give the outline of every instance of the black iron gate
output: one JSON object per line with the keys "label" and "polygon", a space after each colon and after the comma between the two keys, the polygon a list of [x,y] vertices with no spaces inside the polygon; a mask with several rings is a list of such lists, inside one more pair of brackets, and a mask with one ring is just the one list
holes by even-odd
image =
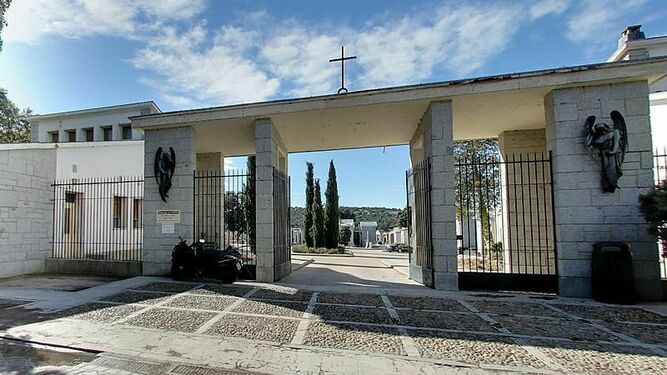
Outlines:
{"label": "black iron gate", "polygon": [[143,205],[144,177],[96,177],[92,178],[57,180],[52,184],[53,194],[52,257],[66,259],[121,261],[141,261],[143,244]]}
{"label": "black iron gate", "polygon": [[556,257],[556,247],[553,220],[554,216],[551,177],[551,157],[542,153],[508,155],[502,160],[499,155],[488,155],[482,158],[460,159],[456,161],[456,209],[459,285],[461,289],[522,290],[548,292],[557,292]]}
{"label": "black iron gate", "polygon": [[194,222],[193,239],[204,239],[209,245],[218,248],[223,248],[231,245],[240,249],[246,267],[241,276],[245,278],[254,279],[256,263],[255,238],[255,178],[254,171],[234,170],[221,171],[217,170],[194,171],[193,200]]}
{"label": "black iron gate", "polygon": [[410,170],[406,171],[406,184],[408,204],[408,235],[410,244],[414,250],[410,254],[410,267],[419,267],[421,272],[411,272],[412,276],[416,278],[416,281],[420,282],[427,286],[433,287],[434,283],[433,266],[433,253],[431,229],[431,198],[430,194],[431,190],[430,179],[430,159],[426,158]]}
{"label": "black iron gate", "polygon": [[291,262],[290,235],[291,228],[290,225],[290,179],[281,171],[273,167],[273,214],[274,236],[274,266],[275,274],[273,279],[278,279],[283,276],[278,274],[280,266]]}

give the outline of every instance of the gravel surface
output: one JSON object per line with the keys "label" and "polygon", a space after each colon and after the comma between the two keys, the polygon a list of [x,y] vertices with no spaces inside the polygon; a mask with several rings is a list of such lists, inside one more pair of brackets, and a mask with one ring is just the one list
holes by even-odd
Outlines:
{"label": "gravel surface", "polygon": [[597,328],[587,323],[581,321],[522,317],[493,316],[493,319],[497,321],[501,326],[507,328],[514,334],[545,337],[552,337],[565,338],[582,341],[594,341],[598,340],[611,341],[620,341],[620,339]]}
{"label": "gravel surface", "polygon": [[354,307],[334,305],[316,305],[313,312],[314,316],[319,316],[321,319],[329,321],[346,321],[385,324],[390,324],[394,323],[386,309],[373,307]]}
{"label": "gravel surface", "polygon": [[160,292],[177,293],[184,292],[193,288],[198,284],[191,283],[169,282],[154,282],[134,289],[138,290],[155,291]]}
{"label": "gravel surface", "polygon": [[490,324],[474,314],[463,314],[439,312],[416,311],[404,310],[398,310],[400,318],[400,324],[409,326],[446,329],[468,331],[476,331],[497,332]]}
{"label": "gravel surface", "polygon": [[304,340],[304,345],[371,352],[379,352],[391,354],[406,355],[398,331],[394,329],[390,328],[345,324],[334,324],[318,322],[311,322],[306,333]]}
{"label": "gravel surface", "polygon": [[249,298],[254,299],[260,299],[281,300],[294,301],[309,302],[313,292],[309,291],[295,290],[281,290],[265,289],[261,289],[258,291]]}
{"label": "gravel surface", "polygon": [[632,323],[612,322],[603,322],[602,325],[618,333],[621,333],[632,337],[644,343],[667,346],[667,325],[648,325]]}
{"label": "gravel surface", "polygon": [[468,311],[465,307],[453,299],[422,297],[389,296],[389,299],[395,308],[403,308],[418,309],[431,310],[454,311],[463,312]]}
{"label": "gravel surface", "polygon": [[413,337],[421,355],[425,357],[458,361],[474,364],[483,363],[487,364],[513,366],[525,366],[537,368],[545,368],[544,364],[521,347],[506,337],[477,335],[409,330],[409,335]]}
{"label": "gravel surface", "polygon": [[221,311],[239,299],[230,297],[207,296],[201,295],[179,295],[164,306],[174,307],[209,310]]}
{"label": "gravel surface", "polygon": [[106,297],[101,300],[105,301],[123,303],[155,304],[162,302],[168,298],[172,297],[172,294],[162,293],[149,292],[131,291],[125,291],[118,294]]}
{"label": "gravel surface", "polygon": [[238,313],[245,313],[265,315],[272,315],[286,317],[302,317],[308,305],[306,303],[298,302],[270,301],[250,301],[248,300],[243,302],[231,311]]}
{"label": "gravel surface", "polygon": [[359,305],[370,306],[385,307],[381,297],[379,295],[369,294],[347,294],[323,292],[320,295],[317,300],[317,303],[333,303],[338,304]]}
{"label": "gravel surface", "polygon": [[590,343],[579,343],[560,341],[532,340],[528,342],[544,353],[556,363],[566,368],[568,373],[609,374],[667,374],[667,358],[659,356],[645,349],[636,347],[606,345]]}
{"label": "gravel surface", "polygon": [[226,315],[213,325],[206,333],[225,336],[239,337],[254,340],[260,340],[287,343],[291,342],[299,322],[295,320],[234,315]]}
{"label": "gravel surface", "polygon": [[126,305],[119,305],[99,303],[90,303],[63,310],[55,314],[57,318],[68,318],[107,323],[109,323],[125,317],[140,310],[145,307]]}
{"label": "gravel surface", "polygon": [[232,285],[210,284],[205,285],[205,286],[191,290],[187,293],[205,295],[233,296],[239,297],[243,296],[253,289],[253,287]]}
{"label": "gravel surface", "polygon": [[194,332],[203,324],[214,317],[217,313],[209,313],[175,310],[159,308],[146,311],[124,323],[141,327],[188,332]]}
{"label": "gravel surface", "polygon": [[514,316],[515,315],[526,315],[561,318],[566,318],[566,315],[553,310],[541,304],[535,303],[514,302],[500,301],[467,301],[472,305],[476,307],[481,312]]}
{"label": "gravel surface", "polygon": [[551,305],[585,319],[596,319],[610,321],[622,321],[641,322],[667,324],[667,316],[662,315],[646,310],[638,308],[631,308],[596,306],[568,305],[555,304]]}

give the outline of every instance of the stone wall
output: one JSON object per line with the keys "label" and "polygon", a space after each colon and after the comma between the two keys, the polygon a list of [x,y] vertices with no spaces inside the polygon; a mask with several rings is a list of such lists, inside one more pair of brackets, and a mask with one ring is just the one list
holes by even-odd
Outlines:
{"label": "stone wall", "polygon": [[[649,110],[648,85],[646,81],[602,85],[554,90],[545,97],[547,149],[553,152],[554,200],[559,282],[559,293],[564,296],[591,296],[591,257],[593,244],[600,241],[627,241],[632,248],[636,290],[638,297],[647,301],[662,298],[655,238],[647,233],[647,226],[638,209],[638,196],[648,191],[653,185],[653,165]],[[629,135],[629,148],[623,166],[623,175],[619,181],[620,189],[613,193],[604,193],[601,188],[600,166],[587,155],[582,132],[584,121],[590,115],[597,115],[597,121],[611,122],[609,113],[616,109],[625,117]]]}
{"label": "stone wall", "polygon": [[[430,202],[431,208],[431,232],[433,251],[433,284],[436,289],[447,290],[458,290],[456,235],[456,227],[453,146],[453,114],[451,101],[431,102],[422,118],[411,143],[411,155],[413,165],[420,161],[413,159],[420,156],[431,159],[431,172],[430,176],[431,188]],[[410,277],[420,282],[427,281],[421,269],[417,269],[416,264],[410,264]]]}
{"label": "stone wall", "polygon": [[275,239],[274,226],[274,194],[273,167],[286,173],[287,167],[285,145],[270,119],[260,119],[255,122],[256,158],[256,244],[257,267],[256,280],[263,282],[271,282],[279,280],[291,272],[291,266],[290,262],[278,265],[274,265],[274,243]]}
{"label": "stone wall", "polygon": [[[168,275],[171,267],[171,251],[177,243],[179,234],[192,241],[193,215],[193,172],[196,167],[196,160],[194,131],[192,127],[173,128],[150,130],[145,130],[145,154],[144,158],[145,172],[143,222],[144,228],[143,273],[147,275]],[[174,148],[177,162],[167,202],[163,202],[160,197],[154,174],[154,161],[156,150],[161,146],[167,153],[170,147]],[[162,234],[162,225],[156,222],[156,211],[163,210],[180,210],[180,223],[175,225],[175,233],[167,234]]]}
{"label": "stone wall", "polygon": [[46,259],[51,255],[51,248],[53,213],[51,200],[53,195],[51,185],[55,177],[56,167],[56,149],[18,148],[0,151],[0,278],[45,271]]}

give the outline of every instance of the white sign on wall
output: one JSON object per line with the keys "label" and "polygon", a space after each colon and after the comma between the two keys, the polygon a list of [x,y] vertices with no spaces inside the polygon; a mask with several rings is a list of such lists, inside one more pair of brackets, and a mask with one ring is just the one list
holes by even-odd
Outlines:
{"label": "white sign on wall", "polygon": [[181,221],[180,214],[180,210],[158,210],[156,217],[156,222],[160,224],[179,224]]}
{"label": "white sign on wall", "polygon": [[175,224],[162,224],[162,233],[165,234],[170,234],[175,233]]}

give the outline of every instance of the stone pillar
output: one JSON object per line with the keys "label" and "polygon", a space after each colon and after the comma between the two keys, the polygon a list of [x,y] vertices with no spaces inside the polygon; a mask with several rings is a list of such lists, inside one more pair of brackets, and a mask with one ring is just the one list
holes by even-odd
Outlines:
{"label": "stone pillar", "polygon": [[[193,172],[196,167],[195,136],[193,127],[180,127],[163,129],[145,129],[144,155],[145,173],[143,218],[144,232],[143,257],[143,275],[168,275],[171,267],[171,251],[178,241],[178,236],[181,235],[192,241],[193,229]],[[161,146],[167,153],[170,147],[174,148],[176,156],[176,166],[167,202],[163,202],[160,197],[154,174],[154,161],[156,150]],[[157,210],[180,210],[180,223],[175,224],[175,233],[162,233],[162,225],[156,222],[156,216]]]}
{"label": "stone pillar", "polygon": [[509,162],[501,169],[502,215],[502,228],[503,238],[498,240],[503,242],[503,263],[505,272],[547,274],[555,272],[555,260],[552,253],[554,246],[551,223],[553,215],[551,199],[550,174],[547,163],[536,162],[519,165],[510,162],[522,160],[547,160],[545,128],[508,131],[503,132],[498,137],[502,161]]}
{"label": "stone pillar", "polygon": [[[225,178],[212,178],[210,179],[199,179],[202,184],[199,188],[197,202],[194,203],[198,206],[196,221],[197,234],[205,234],[207,241],[218,242],[222,248],[228,245],[223,242],[231,237],[224,235],[225,226],[224,223],[224,210]],[[208,171],[213,176],[220,176],[224,175],[224,156],[219,153],[196,153],[197,171]]]}
{"label": "stone pillar", "polygon": [[[555,222],[559,284],[559,293],[564,296],[587,297],[591,295],[591,257],[593,244],[600,241],[623,241],[629,243],[632,249],[636,291],[639,298],[645,300],[660,299],[662,295],[659,274],[656,239],[647,232],[648,227],[638,209],[638,196],[648,191],[653,185],[653,162],[649,115],[648,85],[646,80],[626,83],[601,85],[553,90],[545,98],[547,149],[552,150]],[[627,123],[629,148],[623,166],[623,175],[619,180],[620,189],[613,193],[603,193],[601,186],[600,166],[588,157],[583,141],[582,128],[587,116],[596,115],[596,121],[611,123],[610,114],[613,110],[620,111]]]}
{"label": "stone pillar", "polygon": [[279,280],[291,272],[291,263],[274,266],[274,203],[273,168],[275,167],[286,173],[287,169],[287,154],[279,134],[270,119],[260,119],[255,121],[256,159],[256,246],[257,266],[256,279],[261,282],[271,282]]}
{"label": "stone pillar", "polygon": [[[458,290],[457,251],[456,242],[455,188],[454,184],[455,172],[453,156],[453,114],[451,101],[431,102],[424,114],[410,144],[411,150],[411,157],[413,165],[425,158],[430,158],[431,162],[430,174],[431,192],[430,196],[431,220],[431,231],[433,251],[433,286],[440,290]],[[410,272],[410,277],[423,283],[428,275],[424,275],[421,269],[411,263]],[[411,262],[415,259],[413,254]]]}

